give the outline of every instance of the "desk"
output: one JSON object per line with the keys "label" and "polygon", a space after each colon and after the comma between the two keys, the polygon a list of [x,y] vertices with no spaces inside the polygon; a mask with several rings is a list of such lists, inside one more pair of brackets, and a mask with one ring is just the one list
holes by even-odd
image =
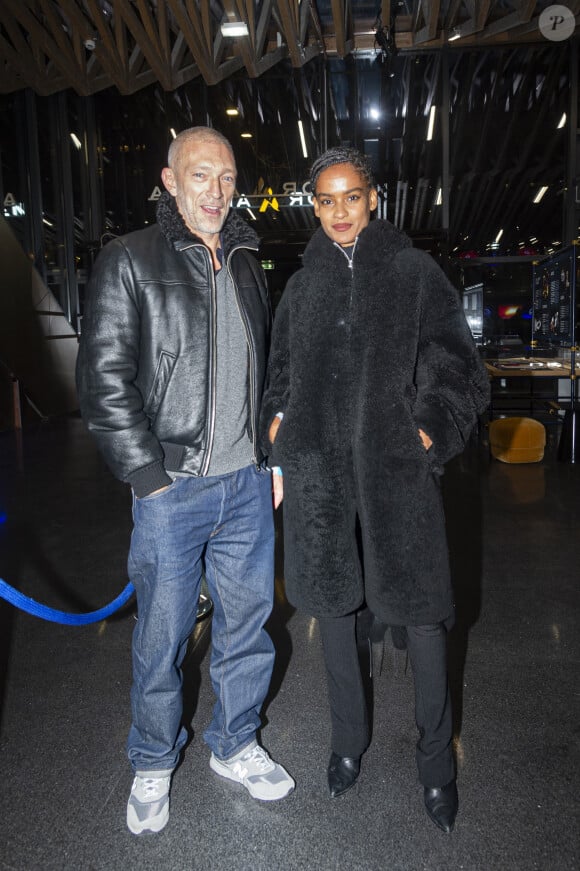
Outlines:
{"label": "desk", "polygon": [[516,357],[484,361],[491,380],[490,420],[498,412],[508,413],[513,412],[527,412],[532,416],[536,407],[541,406],[543,411],[553,413],[559,409],[557,385],[553,382],[558,379],[569,379],[571,374],[571,365],[569,361],[552,358],[533,358]]}

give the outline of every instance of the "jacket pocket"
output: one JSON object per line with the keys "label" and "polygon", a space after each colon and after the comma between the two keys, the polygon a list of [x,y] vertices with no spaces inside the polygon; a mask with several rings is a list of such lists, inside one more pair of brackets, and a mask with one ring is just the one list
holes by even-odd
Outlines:
{"label": "jacket pocket", "polygon": [[419,426],[415,418],[414,409],[414,398],[406,396],[401,401],[401,411],[402,417],[399,424],[400,430],[400,435],[399,448],[404,451],[405,457],[409,455],[423,459],[427,458],[429,453],[426,449],[419,434]]}
{"label": "jacket pocket", "polygon": [[145,412],[150,419],[154,419],[157,414],[176,364],[177,356],[169,352],[162,351],[159,357],[151,388],[145,404]]}

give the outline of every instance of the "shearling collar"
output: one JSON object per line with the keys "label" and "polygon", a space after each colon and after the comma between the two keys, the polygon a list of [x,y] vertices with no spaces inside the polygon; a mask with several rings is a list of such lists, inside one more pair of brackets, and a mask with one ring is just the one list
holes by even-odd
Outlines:
{"label": "shearling collar", "polygon": [[[407,235],[396,228],[390,222],[380,219],[373,219],[369,224],[359,235],[354,255],[354,263],[362,259],[369,266],[383,262],[386,256],[391,256],[399,251],[412,246],[412,241]],[[306,247],[303,257],[303,265],[312,268],[320,268],[322,262],[347,262],[342,254],[320,226]]]}
{"label": "shearling collar", "polygon": [[[189,230],[176,206],[175,198],[165,191],[158,200],[156,211],[156,219],[162,233],[170,244],[177,245],[193,241],[203,244],[202,240]],[[239,245],[253,249],[258,249],[260,242],[259,238],[254,231],[234,210],[230,210],[221,233],[222,245],[226,257],[233,248]]]}

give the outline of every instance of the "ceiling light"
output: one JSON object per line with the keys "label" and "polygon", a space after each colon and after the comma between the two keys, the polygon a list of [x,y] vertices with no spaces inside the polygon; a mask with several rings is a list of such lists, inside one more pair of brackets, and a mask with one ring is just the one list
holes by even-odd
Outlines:
{"label": "ceiling light", "polygon": [[567,118],[567,116],[565,112],[562,115],[560,120],[557,126],[557,129],[561,129],[565,126]]}
{"label": "ceiling light", "polygon": [[442,205],[442,188],[438,188],[435,200],[435,205]]}
{"label": "ceiling light", "polygon": [[251,139],[252,138],[252,134],[249,132],[245,132],[241,134],[241,138],[247,139]]}
{"label": "ceiling light", "polygon": [[539,203],[547,191],[548,190],[548,186],[544,186],[540,187],[535,196],[533,200],[534,205],[535,204]]}
{"label": "ceiling light", "polygon": [[236,108],[227,108],[225,113],[229,116],[238,116],[240,111]]}
{"label": "ceiling light", "polygon": [[174,128],[170,128],[170,132],[173,139],[176,139],[177,135],[175,130]]}
{"label": "ceiling light", "polygon": [[503,229],[504,228],[500,229],[495,239],[495,244],[498,245],[503,234]]}
{"label": "ceiling light", "polygon": [[448,42],[451,42],[461,38],[461,34],[458,28],[454,28],[451,35],[448,38]]}
{"label": "ceiling light", "polygon": [[434,125],[435,121],[436,108],[433,104],[430,110],[428,126],[427,137],[426,136],[427,141],[431,141],[433,138]]}
{"label": "ceiling light", "polygon": [[308,153],[305,138],[303,126],[302,121],[298,119],[298,125],[301,144],[304,158],[308,158]]}
{"label": "ceiling light", "polygon": [[221,32],[224,37],[243,37],[249,35],[249,31],[246,23],[242,22],[232,22],[223,22],[220,27]]}
{"label": "ceiling light", "polygon": [[81,150],[82,146],[82,144],[79,138],[77,137],[75,133],[70,133],[70,137],[75,146],[78,150]]}
{"label": "ceiling light", "polygon": [[370,110],[370,117],[374,120],[375,120],[379,119],[380,115],[379,111],[377,108],[373,107]]}

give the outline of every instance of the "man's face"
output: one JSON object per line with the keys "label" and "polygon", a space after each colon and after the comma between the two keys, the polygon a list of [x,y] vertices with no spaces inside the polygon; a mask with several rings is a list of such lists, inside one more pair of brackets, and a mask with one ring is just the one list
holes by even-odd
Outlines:
{"label": "man's face", "polygon": [[209,138],[194,139],[184,142],[178,154],[173,168],[165,168],[162,173],[162,179],[169,193],[175,197],[177,207],[189,229],[198,236],[213,250],[217,248],[220,232],[226,219],[235,189],[236,179],[236,167],[232,153],[222,142]]}
{"label": "man's face", "polygon": [[377,193],[374,188],[370,188],[361,173],[350,163],[333,165],[322,172],[318,178],[313,202],[315,214],[320,220],[323,230],[331,240],[344,247],[352,245],[359,234],[369,224],[371,212],[377,207]]}

